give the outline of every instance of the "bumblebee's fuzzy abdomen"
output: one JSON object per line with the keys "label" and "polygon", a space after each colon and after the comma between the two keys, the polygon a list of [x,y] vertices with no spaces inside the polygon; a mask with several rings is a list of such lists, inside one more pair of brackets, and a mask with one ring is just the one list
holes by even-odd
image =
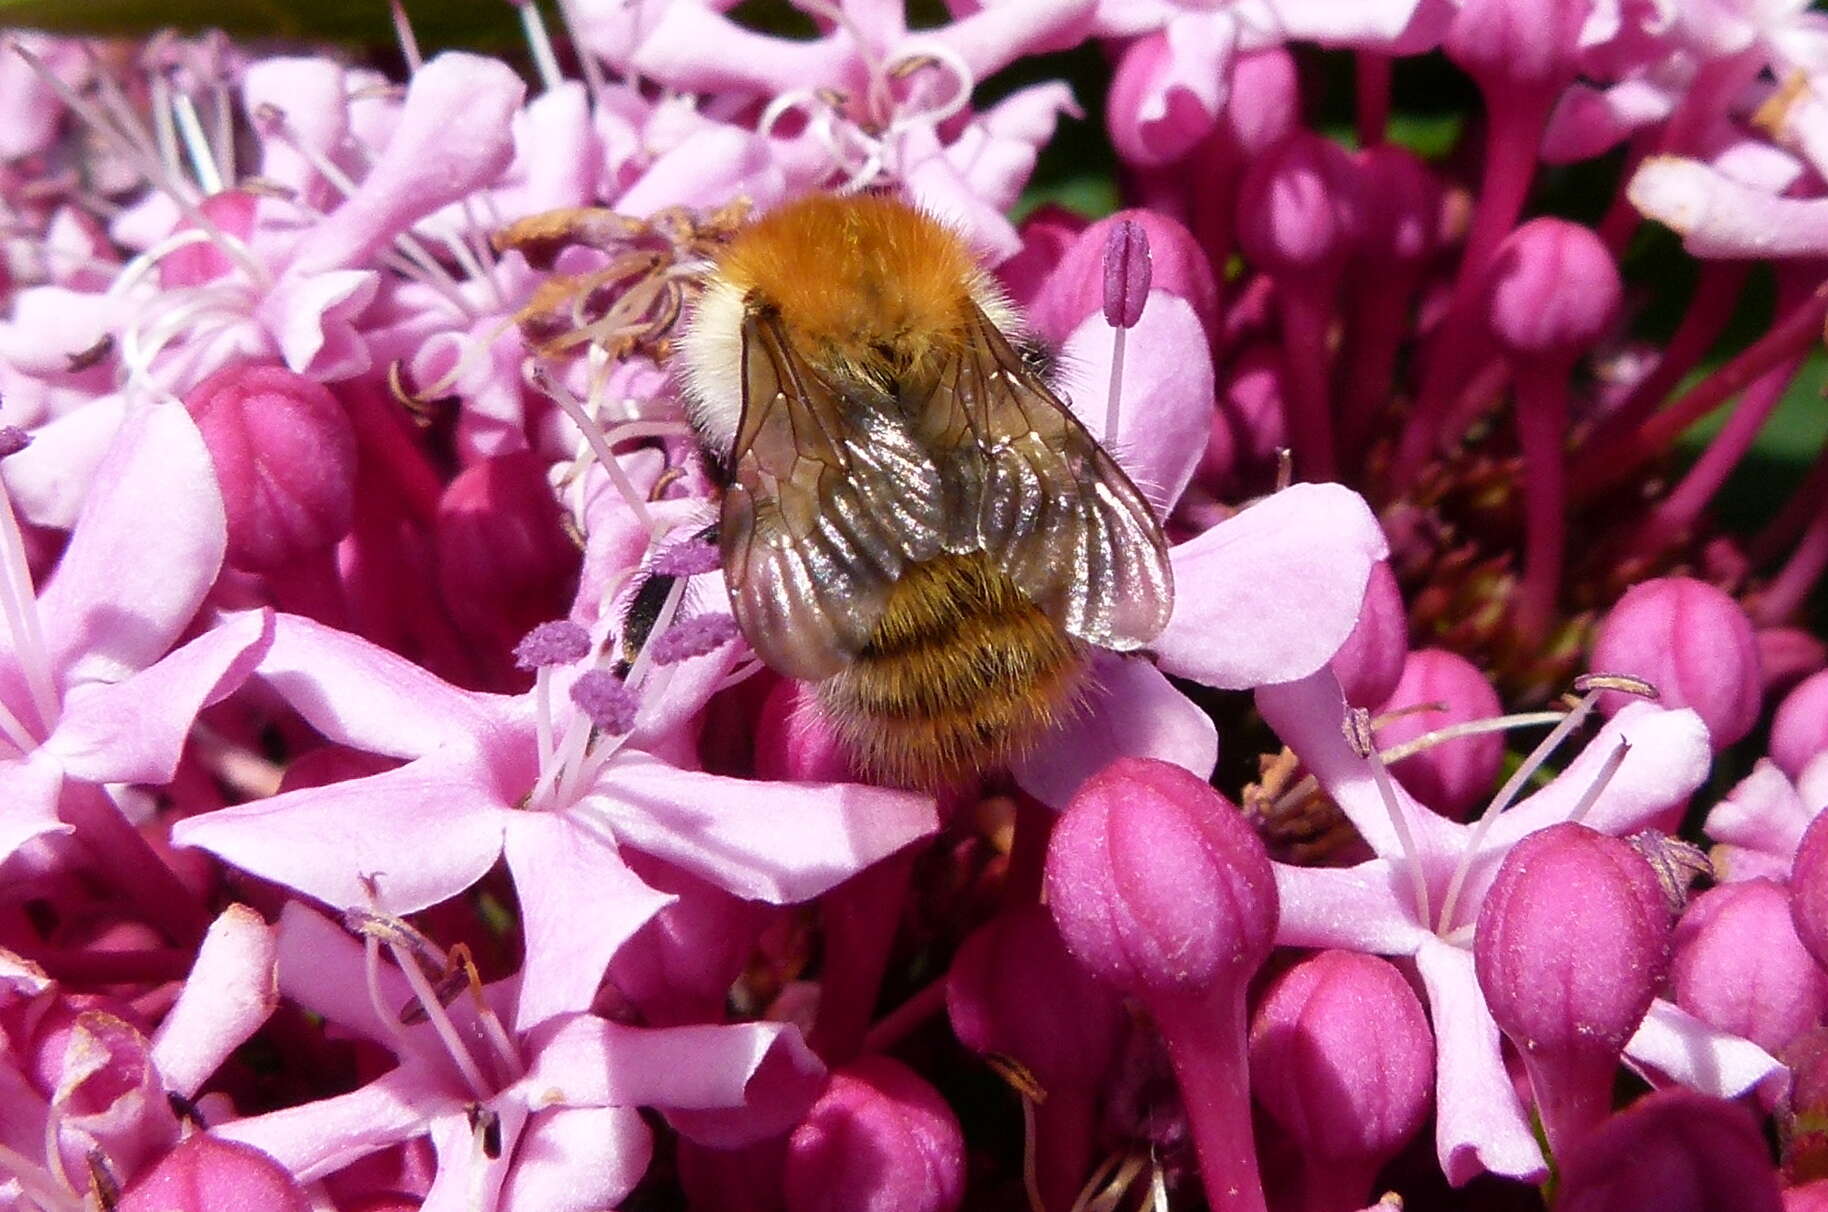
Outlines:
{"label": "bumblebee's fuzzy abdomen", "polygon": [[944,786],[1013,758],[1070,708],[1085,665],[1082,650],[982,554],[946,555],[909,567],[897,583],[869,641],[848,668],[820,685],[821,699],[861,771],[885,781],[928,787]]}

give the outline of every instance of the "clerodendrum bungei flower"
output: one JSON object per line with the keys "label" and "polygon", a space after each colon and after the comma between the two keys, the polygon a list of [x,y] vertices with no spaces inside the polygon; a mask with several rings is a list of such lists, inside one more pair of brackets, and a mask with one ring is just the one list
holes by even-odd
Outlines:
{"label": "clerodendrum bungei flower", "polygon": [[[1265,1209],[1815,1207],[1828,1169],[1828,449],[1818,419],[1828,281],[1828,19],[1801,0],[1002,0],[913,5],[897,0],[528,0],[368,34],[223,10],[236,34],[121,36],[15,31],[0,40],[0,1212],[333,1212]],[[826,683],[788,678],[766,660],[819,616],[861,620],[842,661],[930,647],[935,663],[882,697],[938,729],[926,683],[1022,686],[1021,621],[1058,630],[1075,679],[1029,742],[941,787],[873,780]],[[688,399],[681,351],[706,345],[714,265],[755,220],[816,193],[920,208],[963,250],[931,325],[901,297],[929,264],[886,278],[835,220],[782,275],[839,317],[809,340],[766,292],[735,295],[726,400]],[[1091,585],[1114,612],[1146,595],[1107,534],[1126,485],[1156,524],[1158,630],[1128,638],[1065,625]],[[754,622],[743,494],[782,552],[819,552],[773,635]],[[1000,606],[892,613],[928,561],[980,561]],[[702,446],[708,405],[763,431],[767,383],[782,396],[768,460]],[[832,511],[887,465],[932,473],[928,494]],[[984,701],[950,699],[952,736],[1002,728]],[[929,548],[905,539],[932,510],[954,522]],[[995,355],[969,383],[961,348]]]}

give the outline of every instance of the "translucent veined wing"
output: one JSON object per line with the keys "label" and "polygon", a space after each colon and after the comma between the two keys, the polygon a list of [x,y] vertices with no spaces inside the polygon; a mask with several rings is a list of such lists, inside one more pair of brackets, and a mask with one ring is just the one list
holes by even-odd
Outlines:
{"label": "translucent veined wing", "polygon": [[[1120,651],[1142,648],[1165,628],[1173,604],[1172,574],[1161,529],[1149,504],[1118,465],[1020,357],[982,311],[974,308],[970,331],[958,358],[941,374],[926,416],[949,500],[975,498],[973,546],[988,553],[1022,591],[1069,634],[1089,644]],[[963,428],[974,438],[946,452],[949,438]],[[966,539],[953,528],[948,546]]]}
{"label": "translucent veined wing", "polygon": [[732,477],[722,504],[720,539],[735,617],[757,653],[778,672],[812,682],[834,674],[866,644],[896,580],[908,564],[931,558],[942,550],[942,498],[934,462],[891,415],[885,399],[852,398],[809,365],[791,343],[776,315],[762,310],[746,317],[742,330],[743,410],[731,455]]}

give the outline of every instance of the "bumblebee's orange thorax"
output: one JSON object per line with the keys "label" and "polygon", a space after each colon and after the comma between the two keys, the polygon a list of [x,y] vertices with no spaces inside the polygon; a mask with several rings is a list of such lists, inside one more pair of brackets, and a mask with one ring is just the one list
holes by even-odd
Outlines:
{"label": "bumblebee's orange thorax", "polygon": [[958,237],[924,214],[892,199],[867,196],[843,198],[815,194],[775,210],[739,234],[720,259],[721,274],[755,305],[775,308],[795,345],[817,363],[843,366],[875,380],[892,379],[923,366],[958,346],[981,271]]}

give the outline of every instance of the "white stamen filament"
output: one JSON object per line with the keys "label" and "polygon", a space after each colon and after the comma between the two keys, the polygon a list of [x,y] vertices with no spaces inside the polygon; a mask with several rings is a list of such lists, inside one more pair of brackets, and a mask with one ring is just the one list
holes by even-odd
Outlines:
{"label": "white stamen filament", "polygon": [[1396,792],[1393,781],[1380,755],[1372,744],[1367,755],[1373,778],[1404,853],[1419,921],[1430,920],[1430,898],[1419,850],[1415,843],[1408,816],[1401,799]]}
{"label": "white stamen filament", "polygon": [[[59,78],[37,55],[15,41],[12,49],[24,58],[38,76],[75,113],[97,133],[111,139],[152,185],[168,196],[194,226],[206,232],[253,281],[264,288],[271,283],[265,269],[241,242],[230,238],[196,204],[187,188],[169,171],[136,128],[138,123],[131,123],[124,129]],[[96,70],[105,98],[116,99],[132,115],[106,71],[98,65]]]}
{"label": "white stamen filament", "polygon": [[941,103],[895,115],[888,125],[893,131],[917,123],[935,127],[964,111],[969,104],[974,86],[974,75],[961,55],[942,43],[922,43],[904,51],[886,71],[892,75],[900,66],[919,60],[921,68],[932,66],[941,67],[951,74],[955,86],[951,95]]}
{"label": "white stamen filament", "polygon": [[519,1050],[512,1041],[499,1017],[479,986],[471,985],[479,1021],[495,1055],[503,1086],[510,1085],[525,1074],[525,1065]]}
{"label": "white stamen filament", "polygon": [[600,66],[580,35],[581,23],[575,8],[575,0],[557,0],[560,17],[566,27],[570,42],[578,59],[589,92],[594,102],[600,100],[606,90],[607,83]]}
{"label": "white stamen filament", "polygon": [[488,1085],[476,1061],[414,957],[402,945],[389,941],[387,946],[449,1054],[477,1101],[485,1102],[491,1097]]}
{"label": "white stamen filament", "polygon": [[177,136],[171,105],[171,85],[168,76],[162,71],[151,72],[151,108],[154,124],[154,137],[157,144],[158,154],[163,163],[175,169],[179,163],[179,153]]}
{"label": "white stamen filament", "polygon": [[528,42],[544,91],[552,92],[564,84],[564,76],[559,67],[550,37],[535,0],[521,0],[517,7],[524,35]]}
{"label": "white stamen filament", "polygon": [[530,385],[555,401],[572,421],[634,516],[652,536],[659,537],[660,525],[647,508],[646,503],[612,452],[600,428],[574,394],[535,360],[529,358],[523,365],[523,376]]}
{"label": "white stamen filament", "polygon": [[542,665],[537,668],[534,692],[536,747],[539,769],[544,770],[552,760],[553,732],[551,704],[551,671],[550,666]]}
{"label": "white stamen filament", "polygon": [[1107,450],[1116,441],[1120,417],[1121,387],[1126,347],[1127,329],[1120,326],[1113,329],[1114,339],[1111,371],[1108,389],[1103,442]]}
{"label": "white stamen filament", "polygon": [[205,196],[220,193],[224,186],[223,179],[191,98],[185,92],[176,92],[173,97],[172,102],[177,125],[193,169]]}
{"label": "white stamen filament", "polygon": [[1580,823],[1610,783],[1628,755],[1631,746],[1628,740],[1621,739],[1607,757],[1601,769],[1568,816],[1568,822]]}
{"label": "white stamen filament", "polygon": [[[8,1172],[11,1178],[18,1182],[23,1193],[47,1212],[84,1212],[83,1204],[79,1196],[44,1167],[5,1145],[0,1143],[0,1170]],[[60,1150],[52,1149],[51,1156],[58,1158],[58,1165],[61,1170]]]}
{"label": "white stamen filament", "polygon": [[[61,715],[61,700],[55,689],[27,555],[8,487],[0,480],[0,560],[6,565],[0,577],[0,603],[6,615],[16,655],[45,736],[55,729]],[[26,752],[36,745],[31,742],[20,746]]]}
{"label": "white stamen filament", "polygon": [[381,987],[380,939],[371,932],[363,932],[365,987],[370,1006],[381,1027],[393,1041],[397,1055],[404,1056],[411,1050],[410,1037],[399,1019],[398,1011],[386,1003]]}
{"label": "white stamen filament", "polygon": [[389,0],[390,12],[394,29],[402,54],[410,73],[416,74],[424,64],[416,36],[401,0]]}
{"label": "white stamen filament", "polygon": [[[675,578],[635,659],[623,681],[631,692],[640,693],[649,689],[648,681],[656,682],[652,689],[654,697],[662,695],[675,674],[677,665],[662,668],[657,677],[649,678],[653,671],[652,652],[655,640],[671,626],[678,613],[688,579],[682,576]],[[602,770],[634,734],[632,729],[627,733],[599,738],[596,744],[587,748],[579,760],[571,764],[559,786],[558,797],[563,802],[573,802],[593,783]]]}
{"label": "white stamen filament", "polygon": [[1474,825],[1448,885],[1437,927],[1437,934],[1449,929],[1473,861],[1496,816],[1510,806],[1530,779],[1566,737],[1583,722],[1598,701],[1598,690],[1585,694],[1577,704],[1536,747],[1505,783]]}
{"label": "white stamen filament", "polygon": [[226,87],[218,78],[210,84],[213,110],[213,159],[223,180],[232,183],[238,180],[237,163],[235,152],[234,111]]}

